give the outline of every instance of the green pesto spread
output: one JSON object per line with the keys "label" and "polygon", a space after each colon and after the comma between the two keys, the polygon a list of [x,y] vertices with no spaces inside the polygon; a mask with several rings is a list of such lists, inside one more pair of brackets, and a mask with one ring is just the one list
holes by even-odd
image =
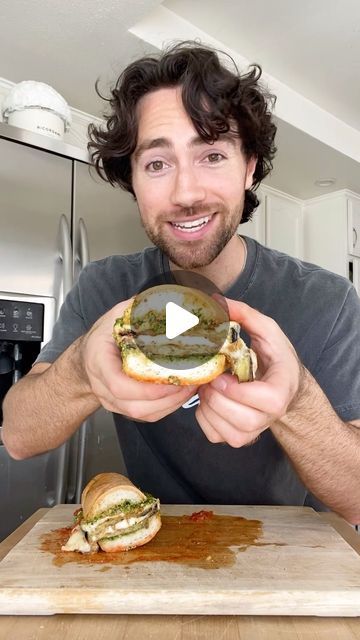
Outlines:
{"label": "green pesto spread", "polygon": [[157,312],[152,310],[141,316],[133,316],[132,321],[132,325],[139,334],[142,331],[150,330],[156,334],[160,334],[165,333],[166,327],[166,318],[163,312]]}
{"label": "green pesto spread", "polygon": [[130,512],[135,512],[131,515],[136,515],[137,512],[141,512],[148,506],[156,502],[156,498],[149,494],[145,494],[147,499],[141,502],[136,502],[128,500],[123,501],[117,505],[115,505],[107,510],[100,513],[97,516],[90,520],[86,520],[87,524],[91,524],[97,521],[102,518],[109,517],[116,515],[119,513],[123,514],[127,514]]}
{"label": "green pesto spread", "polygon": [[149,519],[146,519],[123,530],[119,530],[119,532],[114,535],[105,537],[100,540],[113,540],[130,534],[136,532],[136,531],[141,529],[145,529],[149,527]]}
{"label": "green pesto spread", "polygon": [[196,361],[200,363],[206,362],[210,358],[212,354],[199,354],[192,354],[186,355],[187,354],[179,355],[158,355],[158,359],[164,362],[164,363],[169,362],[186,362],[186,360]]}
{"label": "green pesto spread", "polygon": [[[156,335],[163,335],[166,331],[166,316],[163,311],[157,311],[151,310],[141,316],[136,316],[134,312],[131,323],[133,328],[138,334],[144,332],[150,331]],[[217,325],[212,318],[206,319],[204,316],[202,307],[195,308],[192,308],[190,312],[199,318],[199,324],[205,329],[212,329]],[[192,333],[190,329],[188,334]]]}
{"label": "green pesto spread", "polygon": [[133,342],[127,341],[123,341],[121,344],[121,349],[123,353],[129,352],[129,351],[138,349],[137,345]]}

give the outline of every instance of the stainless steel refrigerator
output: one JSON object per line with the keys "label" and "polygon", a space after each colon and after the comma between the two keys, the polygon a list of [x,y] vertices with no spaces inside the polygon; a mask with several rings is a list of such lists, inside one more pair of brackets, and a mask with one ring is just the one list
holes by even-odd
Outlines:
{"label": "stainless steel refrigerator", "polygon": [[[42,346],[50,339],[53,326],[64,298],[87,262],[117,253],[129,253],[143,249],[149,242],[140,224],[137,208],[131,196],[102,182],[90,168],[86,151],[47,137],[0,123],[0,406],[8,388],[27,372]],[[102,409],[89,418],[69,441],[54,451],[21,461],[11,459],[0,439],[0,541],[38,508],[62,502],[78,502],[83,485],[97,472],[111,470],[124,472],[125,468],[110,413]],[[0,411],[0,437],[2,415]]]}

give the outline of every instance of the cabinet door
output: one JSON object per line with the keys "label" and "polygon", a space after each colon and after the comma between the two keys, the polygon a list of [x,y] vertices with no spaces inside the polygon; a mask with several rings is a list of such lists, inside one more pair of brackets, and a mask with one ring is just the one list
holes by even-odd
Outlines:
{"label": "cabinet door", "polygon": [[304,260],[318,265],[344,277],[348,277],[348,254],[346,200],[342,192],[336,192],[319,198],[315,198],[306,202],[304,209]]}
{"label": "cabinet door", "polygon": [[360,257],[360,200],[353,198],[348,198],[347,201],[348,229],[348,245],[349,253],[356,256]]}
{"label": "cabinet door", "polygon": [[266,244],[267,246],[297,258],[302,259],[303,251],[302,235],[303,231],[302,226],[302,208],[300,204],[288,198],[267,193],[265,205],[266,214],[265,218],[266,224]]}

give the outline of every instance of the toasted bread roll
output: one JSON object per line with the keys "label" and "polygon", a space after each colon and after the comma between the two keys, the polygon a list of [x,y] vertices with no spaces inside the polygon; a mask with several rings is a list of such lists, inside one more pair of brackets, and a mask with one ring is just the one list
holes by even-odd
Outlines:
{"label": "toasted bread roll", "polygon": [[73,528],[70,538],[62,548],[63,551],[78,551],[85,553],[96,551],[100,548],[104,551],[122,551],[140,546],[147,543],[154,537],[161,527],[160,506],[159,500],[137,488],[129,479],[119,473],[103,473],[97,475],[87,484],[82,493],[82,509],[78,517],[78,524]]}
{"label": "toasted bread roll", "polygon": [[[256,355],[244,342],[240,337],[240,325],[228,319],[226,312],[216,300],[199,290],[178,285],[160,285],[146,290],[134,298],[124,312],[123,316],[117,319],[114,325],[113,336],[120,349],[124,373],[137,380],[157,383],[183,385],[200,385],[212,380],[222,373],[228,370],[237,376],[239,382],[252,381],[255,376],[257,365]],[[170,300],[200,318],[198,324],[170,341],[166,336],[166,304]]]}

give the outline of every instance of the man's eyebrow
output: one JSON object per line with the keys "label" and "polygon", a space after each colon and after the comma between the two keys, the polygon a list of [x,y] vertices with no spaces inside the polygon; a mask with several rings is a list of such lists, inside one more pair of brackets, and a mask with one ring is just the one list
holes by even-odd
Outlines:
{"label": "man's eyebrow", "polygon": [[[167,138],[163,137],[152,139],[145,139],[136,149],[134,153],[134,158],[136,162],[142,154],[146,151],[156,148],[171,148],[173,145],[171,141]],[[218,140],[228,142],[234,147],[238,145],[239,138],[233,134],[229,132],[229,133],[220,134]],[[210,146],[218,141],[210,143],[205,140],[198,135],[196,135],[192,138],[191,138],[188,145],[189,147],[194,146],[208,145]]]}
{"label": "man's eyebrow", "polygon": [[199,136],[194,136],[190,141],[190,146],[199,146],[204,144],[210,146],[214,144],[219,141],[220,142],[224,141],[230,143],[234,147],[239,146],[239,137],[232,133],[228,132],[227,133],[223,133],[218,136],[217,140],[211,141],[213,142],[208,142]]}
{"label": "man's eyebrow", "polygon": [[155,148],[169,148],[172,146],[170,140],[161,136],[160,138],[150,139],[144,140],[136,149],[134,153],[134,160],[138,160],[141,155],[146,151]]}

